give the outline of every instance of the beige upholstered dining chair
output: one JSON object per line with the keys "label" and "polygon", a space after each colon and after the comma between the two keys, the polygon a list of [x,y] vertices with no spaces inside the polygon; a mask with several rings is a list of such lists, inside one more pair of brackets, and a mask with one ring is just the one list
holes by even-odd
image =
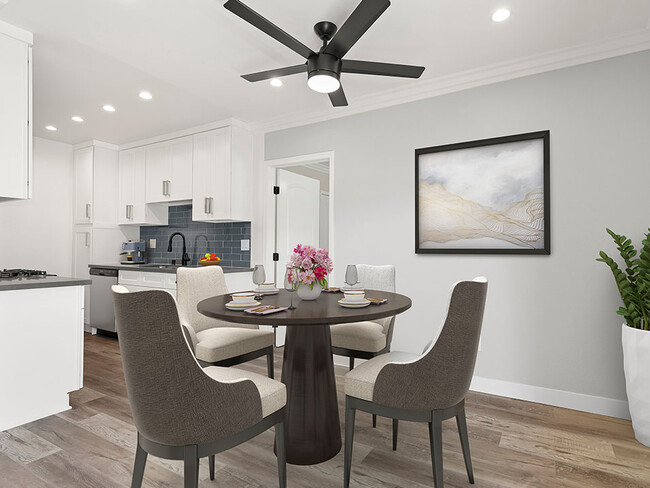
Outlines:
{"label": "beige upholstered dining chair", "polygon": [[210,479],[215,477],[215,454],[240,444],[275,426],[276,444],[280,486],[286,488],[286,471],[284,433],[284,420],[286,400],[286,387],[281,383],[258,374],[230,368],[213,366],[201,368],[192,353],[180,323],[175,301],[168,292],[156,290],[130,293],[124,287],[113,286],[113,295],[115,314],[128,397],[138,434],[136,454],[131,488],[141,488],[148,454],[167,459],[184,459],[185,488],[198,488],[199,458],[209,457]]}
{"label": "beige upholstered dining chair", "polygon": [[[355,363],[355,358],[370,359],[390,351],[392,339],[395,317],[393,316],[371,321],[334,325],[330,327],[333,354],[349,357],[349,369],[353,370]],[[395,293],[395,267],[391,265],[377,265],[357,264],[356,268],[358,273],[359,285],[365,289],[385,291]],[[372,419],[373,427],[376,427],[377,417],[373,414]]]}
{"label": "beige upholstered dining chair", "polygon": [[344,469],[344,487],[349,488],[355,416],[357,410],[393,418],[393,450],[397,447],[398,419],[428,423],[433,470],[434,487],[443,488],[442,421],[452,417],[456,417],[469,482],[474,483],[465,415],[464,400],[470,385],[476,360],[487,290],[487,279],[480,277],[470,281],[464,281],[454,284],[451,290],[447,315],[437,340],[433,341],[420,356],[407,353],[389,353],[373,358],[345,375],[346,411]]}
{"label": "beige upholstered dining chair", "polygon": [[[354,368],[354,358],[369,359],[390,351],[395,317],[388,317],[382,319],[353,323],[334,325],[330,327],[333,354],[350,357],[350,369]],[[391,265],[372,265],[360,264],[356,265],[359,279],[359,285],[365,289],[371,289],[395,293],[395,267]]]}
{"label": "beige upholstered dining chair", "polygon": [[223,271],[219,266],[210,266],[202,268],[179,268],[177,272],[177,300],[181,322],[190,336],[193,350],[200,364],[204,366],[210,365],[227,366],[239,364],[266,355],[269,378],[274,378],[273,352],[274,336],[272,331],[260,330],[259,326],[229,323],[205,316],[197,311],[197,304],[204,299],[217,295],[228,293]]}

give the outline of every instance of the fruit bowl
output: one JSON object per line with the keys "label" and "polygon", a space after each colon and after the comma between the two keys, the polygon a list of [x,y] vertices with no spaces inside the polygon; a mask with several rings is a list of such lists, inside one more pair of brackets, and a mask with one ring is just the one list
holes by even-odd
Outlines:
{"label": "fruit bowl", "polygon": [[206,253],[199,261],[200,266],[218,265],[220,265],[219,264],[221,260],[215,253]]}

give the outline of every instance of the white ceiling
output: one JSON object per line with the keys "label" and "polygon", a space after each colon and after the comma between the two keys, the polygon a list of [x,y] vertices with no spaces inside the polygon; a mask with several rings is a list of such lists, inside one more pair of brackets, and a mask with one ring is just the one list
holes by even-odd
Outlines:
{"label": "white ceiling", "polygon": [[[283,88],[271,88],[267,82],[249,83],[240,78],[241,74],[302,63],[297,54],[260,32],[223,8],[224,0],[11,0],[5,5],[0,2],[0,19],[33,32],[34,107],[35,135],[74,144],[91,138],[121,144],[232,117],[258,124],[295,115],[328,115],[351,112],[374,97],[390,97],[465,73],[475,73],[515,61],[534,63],[555,53],[578,62],[585,61],[578,53],[626,44],[628,51],[644,49],[650,39],[650,0],[396,0],[348,54],[348,58],[422,65],[427,68],[419,81],[347,74],[341,76],[350,108],[331,108],[328,97],[309,90],[305,75],[286,76]],[[319,20],[330,20],[340,26],[356,6],[358,0],[243,0],[247,4],[316,51],[320,44],[311,27]],[[511,8],[512,17],[500,25],[490,21],[491,12],[502,5]],[[151,102],[140,101],[137,93],[145,88],[155,96]],[[100,108],[108,102],[118,109],[111,115]],[[81,115],[86,121],[81,124],[70,121],[72,115]],[[56,133],[43,130],[49,123],[59,128]]]}

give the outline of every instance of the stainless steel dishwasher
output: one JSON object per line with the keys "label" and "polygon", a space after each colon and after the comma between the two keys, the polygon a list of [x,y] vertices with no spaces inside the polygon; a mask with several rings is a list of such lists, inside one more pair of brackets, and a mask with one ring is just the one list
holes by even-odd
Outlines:
{"label": "stainless steel dishwasher", "polygon": [[117,284],[118,280],[118,270],[98,267],[91,267],[89,272],[92,283],[90,287],[90,315],[89,319],[91,328],[105,331],[116,332],[111,286]]}

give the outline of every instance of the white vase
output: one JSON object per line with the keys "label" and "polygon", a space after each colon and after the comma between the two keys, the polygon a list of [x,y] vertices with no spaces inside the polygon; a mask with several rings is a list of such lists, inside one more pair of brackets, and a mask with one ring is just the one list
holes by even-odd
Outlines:
{"label": "white vase", "polygon": [[297,290],[297,294],[300,299],[305,300],[315,300],[320,296],[322,289],[321,285],[318,283],[314,283],[312,288],[308,285],[301,283]]}
{"label": "white vase", "polygon": [[624,369],[629,409],[636,439],[646,446],[650,447],[650,331],[632,328],[623,323],[622,330],[622,342],[624,358]]}

